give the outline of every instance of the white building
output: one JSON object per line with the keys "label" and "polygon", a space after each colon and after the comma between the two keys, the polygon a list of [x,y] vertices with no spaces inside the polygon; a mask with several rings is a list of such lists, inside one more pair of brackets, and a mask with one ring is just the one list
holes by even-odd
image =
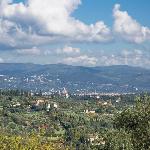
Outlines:
{"label": "white building", "polygon": [[54,103],[53,107],[55,108],[59,108],[58,107],[57,103]]}
{"label": "white building", "polygon": [[69,95],[67,90],[66,89],[65,87],[62,92],[62,93],[65,98],[69,98]]}

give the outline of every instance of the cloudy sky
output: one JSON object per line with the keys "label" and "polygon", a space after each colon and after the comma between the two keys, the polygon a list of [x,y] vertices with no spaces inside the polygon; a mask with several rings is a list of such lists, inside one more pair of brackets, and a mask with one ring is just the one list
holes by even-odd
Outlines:
{"label": "cloudy sky", "polygon": [[41,0],[0,0],[0,63],[9,63],[13,62],[18,63],[22,62],[25,63],[51,64],[62,63],[73,65],[91,66],[114,65],[129,65],[150,68],[150,17],[149,13],[150,7],[150,0],[138,0],[134,1],[128,0]]}

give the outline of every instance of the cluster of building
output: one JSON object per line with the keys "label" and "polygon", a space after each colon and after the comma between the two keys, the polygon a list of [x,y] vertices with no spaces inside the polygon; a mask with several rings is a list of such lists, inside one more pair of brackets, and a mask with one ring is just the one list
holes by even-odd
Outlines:
{"label": "cluster of building", "polygon": [[89,134],[88,136],[89,138],[88,139],[92,145],[105,145],[105,142],[103,138],[98,136],[97,134]]}
{"label": "cluster of building", "polygon": [[37,108],[41,107],[47,111],[47,112],[54,108],[55,109],[59,108],[58,107],[58,104],[55,102],[51,101],[47,99],[40,99],[42,98],[38,99],[34,101],[32,101],[31,107],[36,109]]}
{"label": "cluster of building", "polygon": [[69,98],[69,94],[66,88],[63,88],[62,92],[61,90],[55,91],[42,92],[42,96],[46,96],[57,95],[65,98]]}

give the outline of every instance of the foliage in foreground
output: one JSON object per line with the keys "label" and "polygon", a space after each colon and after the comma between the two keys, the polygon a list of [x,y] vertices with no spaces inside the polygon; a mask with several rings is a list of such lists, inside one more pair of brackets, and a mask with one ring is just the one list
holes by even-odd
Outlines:
{"label": "foliage in foreground", "polygon": [[0,150],[54,150],[58,149],[58,145],[57,145],[46,140],[41,140],[41,138],[36,135],[25,136],[11,135],[5,133],[1,133],[0,136]]}
{"label": "foliage in foreground", "polygon": [[[74,100],[66,100],[59,97],[48,98],[39,96],[37,97],[25,96],[13,96],[13,93],[8,93],[8,95],[2,94],[0,97],[0,150],[65,150],[133,150],[150,150],[150,97],[142,95],[136,99],[136,103],[133,107],[133,99],[131,96],[122,98],[123,97],[109,97],[109,99],[113,102],[107,101],[108,97],[105,98],[104,102],[101,100],[97,101],[90,99],[86,100],[77,100],[76,96]],[[35,107],[34,101],[44,98],[49,103],[54,103],[58,104],[58,110],[52,107],[48,112],[45,104],[42,104],[37,107]],[[95,110],[95,113],[91,114],[85,112],[85,110]],[[102,105],[106,100],[109,104],[108,106]],[[21,105],[16,106],[17,102]],[[115,101],[119,99],[119,103]],[[94,139],[93,141],[90,139]]]}
{"label": "foliage in foreground", "polygon": [[149,97],[145,95],[145,96],[137,98],[136,105],[132,108],[125,109],[124,111],[116,116],[114,122],[114,130],[107,133],[106,140],[105,149],[110,150],[123,150],[121,149],[128,150],[149,150],[150,148],[150,97]]}

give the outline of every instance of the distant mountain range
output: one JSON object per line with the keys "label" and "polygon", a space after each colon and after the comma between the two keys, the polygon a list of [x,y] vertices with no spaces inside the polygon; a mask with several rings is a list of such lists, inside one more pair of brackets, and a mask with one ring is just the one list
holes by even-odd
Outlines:
{"label": "distant mountain range", "polygon": [[94,91],[101,92],[117,92],[122,93],[129,92],[133,92],[150,91],[150,70],[145,69],[137,67],[125,66],[114,66],[92,67],[70,66],[71,65],[57,64],[43,65],[33,64],[27,63],[29,64],[1,63],[0,66],[0,89],[21,89],[37,91],[39,90],[46,91],[60,90],[64,87],[71,92],[77,92],[86,91],[90,92]]}

